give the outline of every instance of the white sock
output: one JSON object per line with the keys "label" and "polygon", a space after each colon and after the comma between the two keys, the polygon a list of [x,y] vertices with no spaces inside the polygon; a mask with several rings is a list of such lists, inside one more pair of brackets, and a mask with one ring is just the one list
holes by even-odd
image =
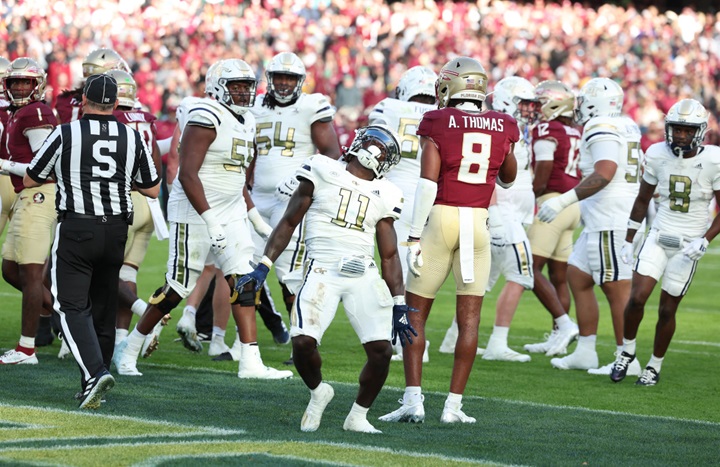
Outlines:
{"label": "white sock", "polygon": [[571,328],[573,324],[568,314],[565,314],[560,317],[554,320],[557,325],[559,330],[565,330]]}
{"label": "white sock", "polygon": [[310,389],[311,395],[312,396],[318,395],[317,394],[317,392],[319,389],[323,384],[322,380],[319,385],[314,389]]}
{"label": "white sock", "polygon": [[225,343],[224,338],[224,332],[222,335],[213,333],[212,338],[212,343],[223,344]]}
{"label": "white sock", "polygon": [[186,314],[190,316],[194,319],[197,311],[195,307],[191,305],[186,305],[186,306],[183,311],[184,316]]}
{"label": "white sock", "polygon": [[407,405],[416,405],[423,402],[422,401],[421,386],[406,386],[405,391],[403,399],[403,403]]}
{"label": "white sock", "polygon": [[139,298],[133,303],[131,307],[131,311],[136,315],[138,316],[142,316],[146,310],[148,306],[148,304],[143,300]]}
{"label": "white sock", "polygon": [[592,335],[588,336],[578,336],[578,343],[575,351],[582,350],[591,352],[595,352],[596,345],[596,341],[597,335]]}
{"label": "white sock", "polygon": [[116,346],[117,346],[121,343],[127,338],[129,331],[126,329],[116,328],[115,345]]}
{"label": "white sock", "polygon": [[370,408],[366,408],[361,406],[355,402],[354,402],[349,415],[350,415],[354,417],[361,417],[359,418],[367,419],[367,414]]}
{"label": "white sock", "polygon": [[636,339],[629,339],[623,338],[623,351],[631,355],[635,355],[636,351]]}
{"label": "white sock", "polygon": [[661,358],[657,357],[653,354],[647,365],[648,366],[653,368],[658,373],[660,372],[662,364],[664,357]]}
{"label": "white sock", "polygon": [[217,326],[213,326],[213,328],[212,332],[213,336],[217,335],[218,336],[224,337],[226,334],[226,333],[225,329],[221,329],[221,328]]}
{"label": "white sock", "polygon": [[509,327],[503,326],[494,326],[493,331],[488,342],[488,346],[492,345],[498,346],[507,347],[507,342],[509,330]]}
{"label": "white sock", "polygon": [[454,410],[459,410],[461,406],[462,394],[458,394],[450,392],[445,402],[445,407]]}
{"label": "white sock", "polygon": [[19,346],[29,349],[34,349],[35,347],[35,337],[29,337],[21,335],[19,342]]}
{"label": "white sock", "polygon": [[127,346],[125,351],[130,355],[137,356],[139,353],[146,337],[146,336],[138,331],[136,326],[135,329],[128,335],[127,340]]}
{"label": "white sock", "polygon": [[616,345],[616,354],[618,355],[622,352],[623,348],[623,346],[622,345],[618,345],[617,347]]}

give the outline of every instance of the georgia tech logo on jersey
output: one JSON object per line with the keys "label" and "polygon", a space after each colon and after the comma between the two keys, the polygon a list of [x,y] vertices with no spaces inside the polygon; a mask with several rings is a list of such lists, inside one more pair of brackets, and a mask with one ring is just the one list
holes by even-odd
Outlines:
{"label": "georgia tech logo on jersey", "polygon": [[44,194],[40,193],[35,193],[33,196],[33,202],[36,204],[40,204],[44,202],[45,198]]}
{"label": "georgia tech logo on jersey", "polygon": [[327,271],[328,270],[321,267],[317,267],[313,269],[313,272],[319,274],[325,274]]}

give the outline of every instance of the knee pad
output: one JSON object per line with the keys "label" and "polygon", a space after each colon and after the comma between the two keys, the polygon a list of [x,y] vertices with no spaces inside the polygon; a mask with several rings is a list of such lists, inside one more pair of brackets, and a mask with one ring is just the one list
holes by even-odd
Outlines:
{"label": "knee pad", "polygon": [[290,291],[284,283],[280,283],[284,302],[288,313],[291,313],[292,309],[295,299],[295,295],[290,292]]}
{"label": "knee pad", "polygon": [[256,294],[251,286],[248,290],[244,290],[239,292],[235,289],[235,285],[239,276],[236,274],[226,275],[225,277],[228,282],[231,291],[230,298],[230,303],[234,305],[235,304],[245,307],[255,307],[256,301]]}
{"label": "knee pad", "polygon": [[137,283],[137,278],[138,270],[130,265],[123,264],[120,270],[119,279],[123,281],[128,282]]}
{"label": "knee pad", "polygon": [[165,285],[157,290],[149,299],[148,303],[157,307],[162,312],[166,314],[171,312],[180,302],[180,296],[171,288],[169,284],[165,283]]}

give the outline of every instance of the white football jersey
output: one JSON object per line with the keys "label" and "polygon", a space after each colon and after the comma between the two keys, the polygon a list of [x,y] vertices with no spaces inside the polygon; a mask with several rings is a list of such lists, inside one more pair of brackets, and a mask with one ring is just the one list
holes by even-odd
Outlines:
{"label": "white football jersey", "polygon": [[[592,118],[585,124],[581,141],[578,167],[584,179],[593,173],[595,164],[602,160],[609,160],[617,164],[617,169],[610,183],[597,193],[580,202],[581,215],[585,230],[592,232],[615,230],[625,230],[632,206],[639,190],[640,172],[643,157],[640,145],[641,133],[636,123],[628,117],[600,117]],[[619,151],[610,153],[593,150],[593,144],[610,140],[619,143]]]}
{"label": "white football jersey", "polygon": [[[398,134],[402,159],[385,177],[402,189],[406,205],[411,207],[414,202],[415,191],[420,174],[421,149],[419,143],[419,138],[416,134],[417,127],[424,114],[428,111],[437,109],[437,105],[403,101],[392,98],[385,98],[376,105],[369,115],[369,124],[382,124],[387,126]],[[408,208],[402,218],[403,223],[411,224],[412,208]]]}
{"label": "white football jersey", "polygon": [[314,186],[313,201],[305,216],[305,240],[309,258],[324,262],[337,262],[341,257],[351,255],[364,255],[374,258],[376,225],[381,219],[389,217],[396,220],[401,216],[403,200],[401,190],[386,179],[364,180],[356,177],[346,170],[346,163],[318,155],[307,159],[296,172],[297,177],[309,180]]}
{"label": "white football jersey", "polygon": [[[190,105],[181,127],[183,131],[187,125],[196,125],[205,128],[213,128],[216,132],[216,137],[208,149],[198,174],[202,183],[206,199],[223,223],[246,217],[247,209],[243,196],[243,188],[246,182],[246,170],[254,156],[255,119],[249,111],[239,118],[222,104],[211,98],[202,98]],[[168,202],[168,220],[180,223],[205,224],[202,219],[191,205],[183,189],[179,175],[183,169],[181,161],[177,177],[174,181]]]}
{"label": "white football jersey", "polygon": [[196,103],[200,102],[204,98],[193,96],[189,96],[182,99],[176,110],[176,120],[181,132],[184,128],[187,122],[187,117],[190,110]]}
{"label": "white football jersey", "polygon": [[691,158],[679,158],[672,153],[665,142],[660,142],[649,147],[645,156],[643,180],[652,185],[657,185],[656,192],[659,196],[658,210],[652,228],[682,235],[686,238],[694,238],[702,236],[706,232],[709,218],[708,208],[715,191],[720,190],[720,147],[708,145],[699,147],[697,155]]}
{"label": "white football jersey", "polygon": [[335,110],[324,95],[317,93],[313,94],[301,94],[295,103],[286,107],[277,106],[273,109],[263,106],[265,95],[258,96],[251,110],[256,119],[256,132],[257,158],[254,171],[253,192],[273,194],[278,183],[289,178],[308,157],[316,153],[311,134],[311,125],[317,121],[334,118]]}
{"label": "white football jersey", "polygon": [[503,214],[508,216],[513,220],[526,225],[531,225],[533,221],[535,210],[535,198],[532,183],[531,160],[531,133],[528,128],[522,125],[518,122],[521,138],[514,146],[514,154],[517,161],[517,172],[515,181],[511,187],[506,189],[496,185],[496,195],[497,203],[502,209]]}

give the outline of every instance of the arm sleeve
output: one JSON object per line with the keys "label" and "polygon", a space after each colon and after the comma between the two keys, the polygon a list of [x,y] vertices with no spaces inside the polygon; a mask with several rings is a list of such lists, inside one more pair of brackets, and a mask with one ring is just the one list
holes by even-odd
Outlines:
{"label": "arm sleeve", "polygon": [[543,161],[554,161],[554,156],[555,150],[557,147],[557,143],[552,140],[546,139],[542,139],[534,142],[533,145],[533,151],[534,157],[536,162]]}
{"label": "arm sleeve", "polygon": [[623,152],[623,148],[619,141],[612,139],[603,139],[591,143],[589,149],[592,156],[593,164],[594,164],[600,161],[611,161],[619,165],[621,158],[626,157],[626,156]]}
{"label": "arm sleeve", "polygon": [[27,138],[33,152],[37,153],[42,146],[46,139],[52,132],[54,128],[48,127],[44,127],[40,128],[34,128],[26,130],[25,135]]}

